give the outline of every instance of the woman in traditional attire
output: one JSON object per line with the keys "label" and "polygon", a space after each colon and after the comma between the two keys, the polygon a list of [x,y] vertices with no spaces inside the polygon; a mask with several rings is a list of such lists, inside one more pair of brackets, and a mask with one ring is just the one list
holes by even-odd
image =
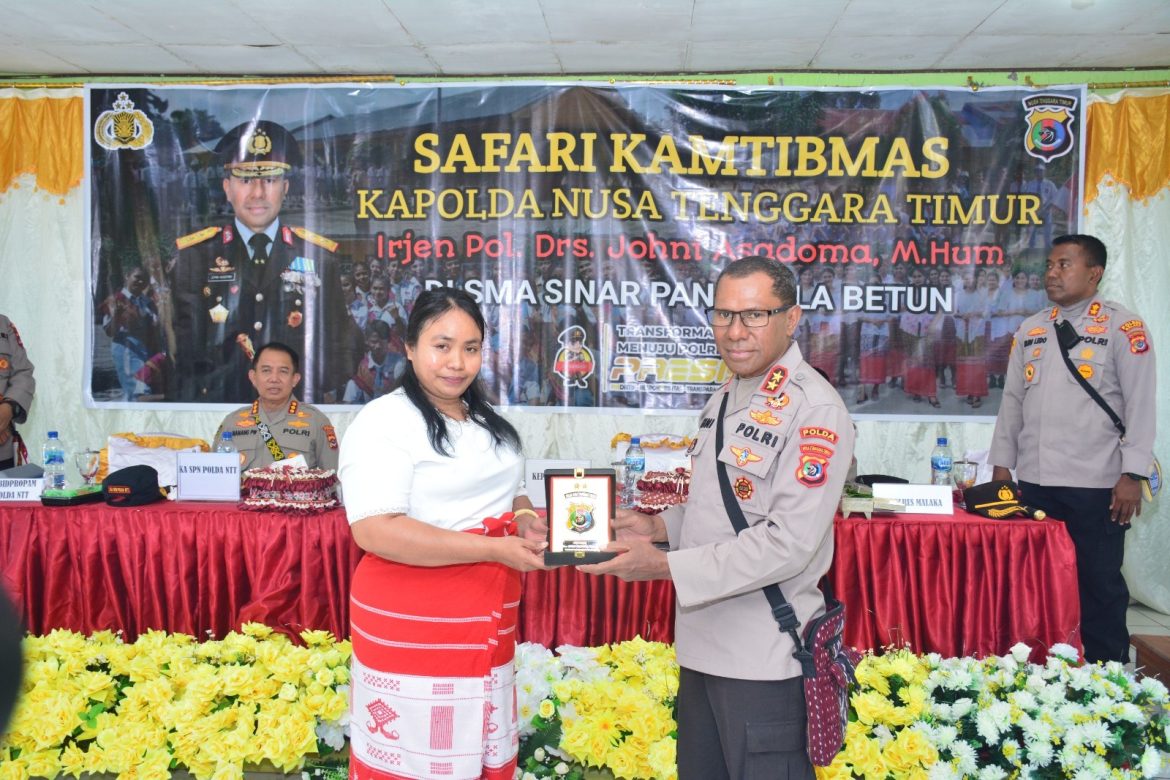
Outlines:
{"label": "woman in traditional attire", "polygon": [[989,393],[988,371],[986,357],[988,318],[990,304],[985,290],[979,285],[976,274],[969,269],[964,273],[962,286],[956,293],[956,319],[957,353],[955,373],[955,391],[971,408],[979,408]]}
{"label": "woman in traditional attire", "polygon": [[1001,287],[999,274],[994,270],[989,270],[984,278],[985,289],[988,297],[990,326],[987,359],[990,387],[1003,389],[1014,329],[1013,324],[1023,320],[1010,312],[1014,304],[1008,300],[1008,291]]}
{"label": "woman in traditional attire", "polygon": [[524,460],[517,431],[487,404],[479,378],[485,323],[473,299],[460,289],[440,288],[419,295],[407,324],[407,363],[400,388],[367,404],[348,429],[341,449],[339,472],[354,540],[366,553],[355,573],[350,594],[352,645],[351,778],[479,778],[512,780],[516,765],[518,733],[514,701],[514,632],[520,593],[520,572],[543,568],[542,552],[547,528],[532,509],[522,487]]}
{"label": "woman in traditional attire", "polygon": [[[905,311],[898,316],[898,328],[905,359],[904,390],[916,403],[926,397],[932,407],[940,407],[935,369],[933,343],[941,334],[942,312],[926,312],[916,313]],[[910,285],[919,289],[924,289],[926,277],[920,269],[915,269],[910,276]]]}
{"label": "woman in traditional attire", "polygon": [[[881,386],[888,378],[887,357],[890,345],[890,328],[891,314],[863,311],[860,315],[860,330],[859,334],[860,350],[858,377],[859,386],[854,403],[859,404],[869,400],[878,400]],[[879,286],[883,283],[880,275],[875,270],[870,277],[869,285]]]}

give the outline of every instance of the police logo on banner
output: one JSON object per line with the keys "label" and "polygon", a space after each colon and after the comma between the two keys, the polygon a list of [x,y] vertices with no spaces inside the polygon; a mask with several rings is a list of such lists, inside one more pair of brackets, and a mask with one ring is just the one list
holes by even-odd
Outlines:
{"label": "police logo on banner", "polygon": [[113,109],[102,112],[98,117],[94,126],[94,140],[102,147],[110,150],[127,149],[142,149],[151,144],[154,133],[153,123],[144,112],[136,108],[126,92],[120,92],[113,104]]}
{"label": "police logo on banner", "polygon": [[1073,137],[1072,124],[1077,103],[1077,98],[1061,95],[1044,94],[1027,97],[1022,100],[1028,126],[1025,138],[1025,148],[1028,154],[1047,162],[1067,154],[1073,149]]}

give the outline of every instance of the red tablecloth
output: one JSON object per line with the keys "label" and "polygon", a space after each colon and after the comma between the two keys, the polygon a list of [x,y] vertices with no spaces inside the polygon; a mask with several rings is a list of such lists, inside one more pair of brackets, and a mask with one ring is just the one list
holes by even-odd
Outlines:
{"label": "red tablecloth", "polygon": [[[114,509],[100,504],[68,509],[28,504],[0,504],[0,580],[11,594],[30,631],[40,634],[61,626],[87,633],[102,629],[121,629],[131,638],[150,628],[218,637],[249,619],[294,633],[304,628],[328,629],[341,636],[348,632],[348,586],[361,552],[353,543],[342,511],[303,517],[240,511],[231,505],[178,503]],[[837,519],[834,587],[848,607],[847,642],[860,648],[907,642],[913,649],[950,655],[1002,653],[1018,640],[1046,646],[1058,641],[1079,645],[1075,557],[1063,524],[902,515],[894,519]],[[526,574],[519,626],[520,638],[554,647],[561,644],[595,645],[634,637],[672,641],[675,599],[670,582],[624,583],[609,577],[592,577],[568,568]]]}
{"label": "red tablecloth", "polygon": [[[133,508],[112,508],[99,503],[73,508],[46,508],[37,503],[0,504],[0,582],[7,588],[31,633],[42,634],[59,627],[85,632],[119,628],[131,639],[149,629],[220,637],[246,621],[257,621],[293,634],[305,628],[326,629],[340,636],[348,635],[348,592],[352,573],[363,552],[353,544],[343,510],[308,516],[242,511],[229,504],[166,503]],[[518,630],[520,638],[554,647],[560,644],[596,645],[640,636],[666,642],[672,641],[674,596],[669,581],[625,584],[613,578],[584,575],[570,567],[527,574]]]}
{"label": "red tablecloth", "polygon": [[836,551],[831,578],[837,597],[846,602],[846,643],[862,649],[904,644],[920,652],[935,652],[948,656],[1003,654],[1017,641],[1033,645],[1033,660],[1042,660],[1049,645],[1062,641],[1080,649],[1079,608],[1075,551],[1063,523],[1056,521],[988,520],[957,510],[956,516],[900,515],[888,519],[838,518],[835,525]]}
{"label": "red tablecloth", "polygon": [[342,510],[304,517],[242,511],[230,504],[158,503],[142,507],[115,508],[98,503],[71,508],[47,508],[37,504],[0,504],[0,564],[3,581],[31,632],[41,634],[59,626],[87,633],[103,629],[122,629],[130,639],[149,629],[220,637],[244,621],[256,621],[294,633],[306,628],[320,628],[348,636],[348,593],[351,574],[362,554],[353,542]]}

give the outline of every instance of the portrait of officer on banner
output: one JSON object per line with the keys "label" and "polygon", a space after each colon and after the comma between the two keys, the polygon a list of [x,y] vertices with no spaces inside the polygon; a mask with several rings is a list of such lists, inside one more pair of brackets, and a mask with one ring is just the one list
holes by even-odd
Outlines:
{"label": "portrait of officer on banner", "polygon": [[234,127],[214,147],[223,168],[222,188],[235,217],[225,223],[206,226],[177,238],[173,282],[178,400],[193,402],[246,403],[253,393],[247,376],[257,346],[274,341],[288,344],[303,356],[302,383],[295,392],[307,401],[330,403],[337,401],[361,354],[361,336],[348,315],[339,282],[338,242],[299,225],[288,224],[280,217],[291,175],[302,162],[301,148],[293,134],[275,122],[256,119]]}

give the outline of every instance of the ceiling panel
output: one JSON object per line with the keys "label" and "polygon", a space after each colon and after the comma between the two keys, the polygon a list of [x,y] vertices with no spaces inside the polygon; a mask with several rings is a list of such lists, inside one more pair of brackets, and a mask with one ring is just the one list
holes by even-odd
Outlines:
{"label": "ceiling panel", "polygon": [[1170,67],[1170,0],[857,0],[590,0],[507,0],[331,0],[200,0],[196,3],[149,0],[0,0],[0,73],[34,75],[110,74],[209,75],[392,74],[397,76],[460,75],[526,75],[833,70],[890,71],[925,70]]}

